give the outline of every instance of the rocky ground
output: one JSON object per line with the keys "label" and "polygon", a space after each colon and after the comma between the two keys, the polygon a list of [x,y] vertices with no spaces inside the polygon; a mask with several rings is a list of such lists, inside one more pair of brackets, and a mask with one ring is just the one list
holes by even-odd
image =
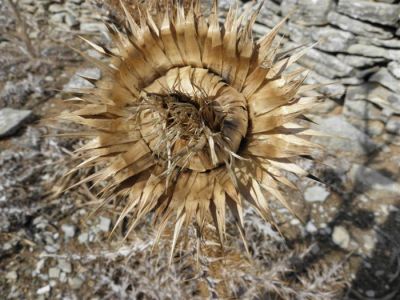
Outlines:
{"label": "rocky ground", "polygon": [[[318,89],[319,93],[330,97],[308,116],[334,137],[317,139],[327,148],[326,155],[317,162],[308,161],[303,165],[325,184],[309,179],[299,181],[300,191],[289,196],[294,204],[304,197],[305,204],[298,208],[307,221],[303,225],[278,206],[275,212],[280,221],[285,241],[260,220],[249,208],[246,212],[246,232],[249,240],[251,257],[239,261],[240,255],[233,249],[243,249],[232,228],[231,252],[225,264],[217,255],[202,260],[197,270],[190,258],[191,252],[179,263],[168,268],[166,251],[150,252],[154,235],[148,226],[142,226],[128,241],[121,242],[123,231],[109,237],[117,212],[110,208],[97,215],[88,216],[98,202],[86,186],[58,194],[65,184],[61,177],[72,163],[71,152],[77,142],[45,136],[58,128],[43,126],[39,121],[59,108],[63,94],[59,91],[87,85],[77,74],[99,77],[101,73],[66,46],[73,46],[94,55],[80,43],[77,34],[105,43],[109,42],[101,18],[114,20],[111,14],[96,1],[70,0],[19,0],[16,14],[5,1],[0,1],[0,279],[0,299],[186,299],[234,295],[238,298],[270,299],[278,290],[284,298],[313,299],[400,299],[400,98],[400,0],[371,1],[363,0],[265,0],[255,27],[255,34],[263,34],[288,14],[293,13],[281,33],[286,48],[318,42],[299,63],[314,70],[306,80],[310,83],[332,83]],[[254,4],[250,1],[237,2],[243,9]],[[220,1],[221,8],[225,11],[231,1]]]}

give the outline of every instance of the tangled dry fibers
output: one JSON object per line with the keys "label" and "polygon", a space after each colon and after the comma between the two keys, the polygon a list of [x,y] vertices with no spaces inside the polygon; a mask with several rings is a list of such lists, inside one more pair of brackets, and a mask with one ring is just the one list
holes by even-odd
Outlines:
{"label": "tangled dry fibers", "polygon": [[243,218],[244,202],[249,202],[265,220],[275,224],[269,205],[270,199],[275,199],[292,212],[291,206],[282,193],[282,189],[296,189],[295,185],[284,176],[287,171],[300,176],[308,176],[306,172],[295,163],[299,156],[310,156],[319,147],[309,141],[309,136],[320,134],[308,128],[304,113],[318,102],[318,97],[304,95],[316,86],[303,84],[307,71],[301,68],[286,72],[308,49],[281,52],[277,34],[285,20],[260,39],[253,39],[252,28],[260,9],[239,15],[237,8],[230,8],[223,25],[218,21],[218,1],[214,1],[209,17],[203,14],[198,0],[184,6],[178,1],[154,1],[138,8],[139,17],[134,18],[122,3],[127,22],[122,31],[113,25],[107,25],[115,49],[111,50],[87,41],[96,51],[109,58],[109,63],[82,54],[103,72],[101,81],[88,78],[96,87],[75,91],[76,110],[63,113],[57,118],[86,126],[87,130],[74,135],[88,139],[88,143],[77,151],[82,162],[70,172],[93,167],[96,171],[76,184],[91,182],[103,186],[100,193],[104,203],[113,202],[124,207],[116,223],[116,229],[125,218],[129,220],[128,235],[146,215],[152,213],[157,232],[156,242],[169,226],[173,227],[172,252],[192,224],[200,241],[207,225],[214,224],[222,246],[225,239],[226,207],[234,215],[238,229],[244,241]]}

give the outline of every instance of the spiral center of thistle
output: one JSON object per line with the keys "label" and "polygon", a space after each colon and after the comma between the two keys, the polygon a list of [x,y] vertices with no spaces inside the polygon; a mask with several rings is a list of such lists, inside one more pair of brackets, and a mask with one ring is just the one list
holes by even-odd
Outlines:
{"label": "spiral center of thistle", "polygon": [[245,97],[222,81],[221,77],[210,73],[205,69],[186,67],[173,69],[144,89],[139,102],[140,127],[143,138],[147,143],[155,156],[168,163],[169,167],[173,168],[177,167],[186,168],[200,172],[204,172],[215,168],[227,161],[239,149],[241,141],[247,132],[248,120]]}

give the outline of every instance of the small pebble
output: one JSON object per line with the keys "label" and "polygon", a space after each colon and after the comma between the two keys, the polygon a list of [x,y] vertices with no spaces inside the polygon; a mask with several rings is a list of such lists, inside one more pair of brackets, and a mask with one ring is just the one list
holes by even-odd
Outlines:
{"label": "small pebble", "polygon": [[97,227],[100,231],[107,232],[110,230],[111,222],[111,220],[107,218],[103,217],[100,217],[100,222],[98,226]]}
{"label": "small pebble", "polygon": [[343,249],[347,249],[349,247],[350,241],[350,236],[348,232],[345,227],[341,226],[336,226],[333,231],[332,238],[334,243]]}
{"label": "small pebble", "polygon": [[47,245],[46,244],[45,249],[48,253],[53,253],[57,252],[57,247],[56,247],[52,245],[53,246]]}
{"label": "small pebble", "polygon": [[6,279],[11,280],[9,281],[13,281],[17,280],[18,276],[18,275],[16,271],[12,271],[6,274]]}
{"label": "small pebble", "polygon": [[81,233],[78,238],[79,243],[82,244],[87,243],[89,238],[89,237],[88,233],[84,232],[85,233]]}
{"label": "small pebble", "polygon": [[45,286],[37,290],[37,294],[40,295],[46,294],[50,292],[51,288],[51,287],[52,286],[49,285]]}
{"label": "small pebble", "polygon": [[56,279],[58,279],[60,275],[60,269],[58,268],[50,268],[49,271],[49,278]]}
{"label": "small pebble", "polygon": [[73,289],[75,290],[79,289],[82,285],[83,284],[83,280],[82,279],[78,277],[73,277],[75,278],[70,278],[68,281],[69,286]]}
{"label": "small pebble", "polygon": [[375,292],[373,290],[369,290],[367,291],[366,292],[366,296],[371,298],[375,297]]}
{"label": "small pebble", "polygon": [[61,227],[61,228],[64,233],[65,238],[73,238],[75,236],[75,232],[76,232],[75,226],[66,224],[63,224]]}
{"label": "small pebble", "polygon": [[58,260],[58,266],[63,272],[67,273],[71,273],[72,269],[72,267],[71,263],[63,259],[59,259],[61,260]]}
{"label": "small pebble", "polygon": [[323,202],[327,199],[330,194],[328,190],[325,188],[321,186],[313,186],[308,188],[307,188],[304,193],[304,197],[307,202]]}
{"label": "small pebble", "polygon": [[313,222],[309,221],[306,225],[306,231],[310,233],[314,233],[317,232],[317,229]]}

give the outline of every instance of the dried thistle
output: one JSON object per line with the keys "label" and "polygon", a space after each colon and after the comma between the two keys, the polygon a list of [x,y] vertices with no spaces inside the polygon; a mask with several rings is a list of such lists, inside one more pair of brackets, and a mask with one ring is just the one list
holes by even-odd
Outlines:
{"label": "dried thistle", "polygon": [[128,235],[145,216],[152,212],[157,229],[157,241],[169,225],[174,225],[171,255],[179,240],[180,233],[193,223],[198,239],[202,237],[206,224],[214,223],[221,245],[224,245],[226,206],[232,213],[241,236],[244,240],[242,208],[247,200],[267,222],[274,223],[267,199],[274,197],[292,212],[291,207],[281,192],[281,188],[296,188],[284,175],[286,170],[302,177],[308,174],[294,163],[300,155],[310,155],[318,147],[306,138],[318,134],[302,124],[295,123],[319,100],[314,97],[301,97],[302,93],[314,87],[303,85],[306,70],[299,69],[289,73],[285,71],[302,56],[306,49],[291,55],[279,53],[280,44],[275,39],[285,19],[266,35],[256,42],[252,35],[252,28],[261,6],[254,13],[238,16],[238,8],[231,8],[223,25],[219,24],[217,0],[208,17],[203,16],[199,0],[194,0],[187,9],[178,1],[154,0],[139,8],[139,21],[135,20],[121,2],[127,20],[123,33],[111,24],[107,26],[117,50],[113,51],[86,41],[96,50],[110,59],[110,64],[88,57],[105,75],[103,79],[96,81],[88,78],[96,87],[79,91],[77,110],[63,113],[58,118],[89,127],[89,131],[79,132],[77,136],[90,139],[78,152],[83,161],[70,172],[94,166],[97,171],[77,184],[92,182],[96,184],[103,183],[101,194],[104,204],[117,200],[124,205],[115,227],[129,216]]}

